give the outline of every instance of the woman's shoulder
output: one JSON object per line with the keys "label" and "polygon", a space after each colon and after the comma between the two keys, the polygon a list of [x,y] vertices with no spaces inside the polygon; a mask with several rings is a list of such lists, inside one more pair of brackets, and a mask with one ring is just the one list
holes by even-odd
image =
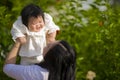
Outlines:
{"label": "woman's shoulder", "polygon": [[3,70],[7,75],[16,79],[19,79],[21,76],[21,78],[26,77],[27,79],[25,80],[32,80],[27,78],[32,78],[30,77],[35,78],[33,80],[37,79],[38,80],[38,79],[41,80],[48,80],[44,78],[46,78],[47,77],[48,79],[48,73],[49,74],[48,70],[45,69],[37,65],[22,65],[10,64],[6,64],[3,69]]}
{"label": "woman's shoulder", "polygon": [[22,70],[26,70],[27,72],[27,70],[31,71],[35,72],[33,71],[42,72],[48,72],[48,70],[44,68],[40,67],[42,66],[34,65],[23,65],[11,64],[5,64],[3,68],[4,72],[6,70],[12,69],[16,70],[14,69]]}
{"label": "woman's shoulder", "polygon": [[44,68],[40,67],[42,66],[34,65],[29,65],[35,69],[39,70],[43,72],[48,72],[48,70]]}
{"label": "woman's shoulder", "polygon": [[[35,78],[36,79],[39,80],[37,79],[42,80],[48,80],[48,77],[49,73],[47,69],[40,67],[42,66],[34,65],[30,65],[28,68],[28,70],[26,74],[28,74],[28,76],[31,77],[31,73]],[[28,72],[29,72],[30,73],[28,73]]]}

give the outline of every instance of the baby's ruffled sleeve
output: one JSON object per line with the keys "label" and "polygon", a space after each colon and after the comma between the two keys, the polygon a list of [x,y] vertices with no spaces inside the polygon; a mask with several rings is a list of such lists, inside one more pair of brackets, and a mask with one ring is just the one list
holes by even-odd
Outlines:
{"label": "baby's ruffled sleeve", "polygon": [[15,42],[16,38],[20,37],[24,37],[26,35],[24,35],[26,32],[26,27],[22,24],[20,16],[13,24],[13,26],[11,30],[11,32],[12,38]]}
{"label": "baby's ruffled sleeve", "polygon": [[52,17],[50,17],[52,16],[47,13],[44,13],[45,17],[45,26],[48,33],[49,34],[53,32],[58,31],[60,30],[59,26],[57,26],[54,22]]}

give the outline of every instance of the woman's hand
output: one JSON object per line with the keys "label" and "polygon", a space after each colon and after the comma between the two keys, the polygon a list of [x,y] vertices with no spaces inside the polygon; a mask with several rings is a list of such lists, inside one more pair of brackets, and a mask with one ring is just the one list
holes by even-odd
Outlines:
{"label": "woman's hand", "polygon": [[21,44],[25,44],[27,42],[26,37],[19,37],[15,40],[17,41]]}
{"label": "woman's hand", "polygon": [[55,41],[56,39],[55,40],[56,36],[56,32],[56,31],[49,34],[47,32],[46,36],[47,44],[48,44]]}

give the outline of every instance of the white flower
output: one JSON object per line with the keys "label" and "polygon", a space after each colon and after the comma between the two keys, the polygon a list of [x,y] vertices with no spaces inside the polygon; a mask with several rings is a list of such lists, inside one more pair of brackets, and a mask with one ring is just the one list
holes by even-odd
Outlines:
{"label": "white flower", "polygon": [[105,6],[98,6],[100,12],[101,11],[106,11],[107,9],[107,7]]}
{"label": "white flower", "polygon": [[95,76],[96,78],[96,73],[92,71],[88,71],[87,76],[86,74],[86,79],[89,80],[94,80]]}
{"label": "white flower", "polygon": [[87,0],[87,3],[91,4],[95,2],[97,0]]}
{"label": "white flower", "polygon": [[85,3],[82,3],[82,9],[84,10],[88,10],[92,8],[89,4]]}

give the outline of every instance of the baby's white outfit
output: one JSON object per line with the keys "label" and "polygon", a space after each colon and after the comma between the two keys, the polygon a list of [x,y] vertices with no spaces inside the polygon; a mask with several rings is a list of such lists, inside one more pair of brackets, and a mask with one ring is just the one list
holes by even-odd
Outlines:
{"label": "baby's white outfit", "polygon": [[41,30],[38,32],[30,32],[27,27],[23,24],[21,20],[21,16],[18,17],[18,18],[13,25],[12,29],[11,30],[12,37],[15,42],[16,37],[17,38],[20,37],[24,37],[26,33],[27,37],[27,43],[23,44],[20,49],[19,54],[21,57],[21,61],[20,63],[24,65],[32,64],[41,62],[43,59],[43,54],[42,56],[43,50],[43,49],[46,45],[46,33],[48,33],[49,34],[58,30],[60,30],[60,28],[56,25],[55,24],[52,19],[52,18],[49,14],[45,13],[44,12],[45,18],[45,27]]}

